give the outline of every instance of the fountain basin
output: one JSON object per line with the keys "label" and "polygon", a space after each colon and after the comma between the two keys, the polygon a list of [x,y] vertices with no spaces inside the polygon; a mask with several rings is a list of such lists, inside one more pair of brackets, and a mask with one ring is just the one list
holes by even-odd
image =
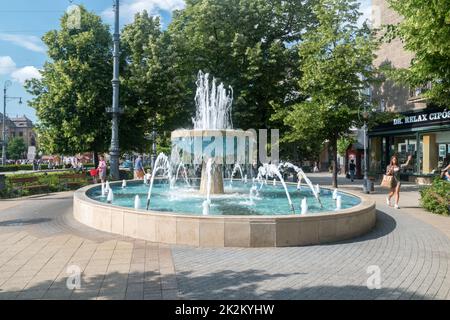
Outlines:
{"label": "fountain basin", "polygon": [[[306,214],[260,215],[199,215],[136,209],[103,203],[92,198],[88,195],[100,186],[96,185],[85,187],[76,191],[74,195],[74,216],[76,220],[95,229],[138,239],[169,244],[202,247],[271,247],[311,245],[338,241],[359,236],[371,230],[376,223],[375,203],[365,197],[340,191],[340,193],[356,197],[360,200],[357,205],[337,211],[329,211]],[[120,186],[119,182],[110,184],[114,188]]]}

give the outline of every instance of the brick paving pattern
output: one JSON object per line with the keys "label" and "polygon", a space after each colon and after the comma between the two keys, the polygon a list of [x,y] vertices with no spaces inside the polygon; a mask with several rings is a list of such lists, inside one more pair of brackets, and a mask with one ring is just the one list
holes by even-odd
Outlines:
{"label": "brick paving pattern", "polygon": [[[231,299],[450,299],[450,277],[449,268],[450,246],[449,229],[450,219],[424,213],[417,205],[418,192],[413,189],[402,193],[402,200],[407,206],[398,211],[384,205],[384,195],[378,192],[370,196],[377,200],[377,224],[374,230],[365,236],[339,243],[304,247],[246,249],[242,248],[197,248],[166,245],[111,235],[81,225],[72,218],[72,196],[70,192],[10,201],[0,201],[0,299]],[[368,289],[366,283],[370,275],[366,269],[373,264],[379,267],[381,278],[381,289]],[[80,288],[68,289],[67,280],[71,280],[71,268],[78,268],[82,272]],[[357,191],[356,186],[343,186]],[[312,181],[321,182],[319,175]]]}

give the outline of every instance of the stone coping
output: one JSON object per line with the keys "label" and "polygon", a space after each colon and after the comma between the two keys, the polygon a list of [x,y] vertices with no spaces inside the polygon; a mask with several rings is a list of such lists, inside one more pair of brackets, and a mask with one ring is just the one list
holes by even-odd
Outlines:
{"label": "stone coping", "polygon": [[[361,203],[353,207],[334,212],[313,213],[309,214],[259,216],[237,215],[185,215],[148,210],[128,208],[99,202],[90,198],[85,194],[88,190],[99,185],[83,187],[74,193],[74,218],[80,222],[96,229],[135,238],[162,243],[206,247],[264,247],[310,245],[337,241],[347,239],[361,235],[372,229],[376,222],[375,202],[363,196],[357,196],[361,199]],[[355,194],[340,191],[340,192],[356,196]]]}

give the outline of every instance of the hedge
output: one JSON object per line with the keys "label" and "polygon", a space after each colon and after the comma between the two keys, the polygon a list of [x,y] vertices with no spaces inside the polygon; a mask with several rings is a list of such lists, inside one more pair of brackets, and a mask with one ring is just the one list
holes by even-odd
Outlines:
{"label": "hedge", "polygon": [[[4,190],[0,190],[0,198],[12,198],[24,196],[55,192],[71,190],[72,189],[77,189],[82,186],[87,185],[91,182],[91,179],[86,179],[86,181],[80,182],[80,186],[68,186],[60,180],[58,176],[70,173],[76,173],[72,170],[65,171],[53,172],[33,173],[29,173],[9,175],[5,175],[6,181]],[[17,188],[18,185],[14,186],[10,179],[22,178],[26,178],[28,177],[38,177],[37,184],[47,186],[46,190],[34,189],[29,190]],[[81,173],[87,176],[88,178],[88,173]],[[28,184],[24,184],[25,186]]]}
{"label": "hedge", "polygon": [[[68,186],[60,180],[58,176],[70,173],[76,173],[77,171],[70,169],[65,171],[49,172],[39,172],[5,175],[6,181],[4,190],[0,190],[0,199],[20,197],[23,196],[33,195],[71,190],[77,189],[93,182],[88,170],[80,173],[87,177],[86,181],[77,186]],[[36,184],[48,186],[45,190],[36,189],[26,190],[18,190],[17,185],[14,187],[10,179],[19,178],[26,178],[28,177],[38,177],[38,180]],[[120,170],[120,179],[124,179],[128,180],[133,179],[133,172],[124,170]],[[110,175],[107,180],[111,180]]]}
{"label": "hedge", "polygon": [[[33,170],[33,165],[31,164],[22,164],[20,165],[10,165],[0,166],[0,172],[12,172],[24,170],[29,170],[29,171]],[[47,170],[48,168],[48,164],[41,164],[40,169],[43,170]],[[83,165],[85,168],[90,167],[96,166],[92,163],[88,163]],[[66,167],[62,165],[58,165],[60,166],[55,166],[52,168],[61,169],[65,168]]]}
{"label": "hedge", "polygon": [[435,178],[431,186],[423,188],[420,192],[421,197],[420,202],[423,208],[433,213],[449,216],[450,214],[450,182],[444,180],[440,178]]}

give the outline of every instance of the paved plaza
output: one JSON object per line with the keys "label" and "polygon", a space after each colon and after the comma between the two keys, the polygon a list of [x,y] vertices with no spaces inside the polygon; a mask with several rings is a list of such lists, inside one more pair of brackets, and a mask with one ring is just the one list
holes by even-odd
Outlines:
{"label": "paved plaza", "polygon": [[[0,299],[450,299],[450,219],[424,212],[418,205],[418,186],[404,184],[400,211],[387,207],[384,201],[385,191],[378,189],[370,197],[377,201],[377,225],[371,232],[361,237],[333,244],[282,248],[199,248],[164,245],[107,234],[87,227],[72,218],[72,193],[68,192],[0,202]],[[367,280],[374,265],[380,271],[381,289],[368,289]],[[68,289],[67,283],[74,269],[82,270],[80,288]],[[361,180],[351,184],[341,176],[342,189],[360,192]],[[331,180],[328,174],[310,174],[313,183],[328,184]]]}

